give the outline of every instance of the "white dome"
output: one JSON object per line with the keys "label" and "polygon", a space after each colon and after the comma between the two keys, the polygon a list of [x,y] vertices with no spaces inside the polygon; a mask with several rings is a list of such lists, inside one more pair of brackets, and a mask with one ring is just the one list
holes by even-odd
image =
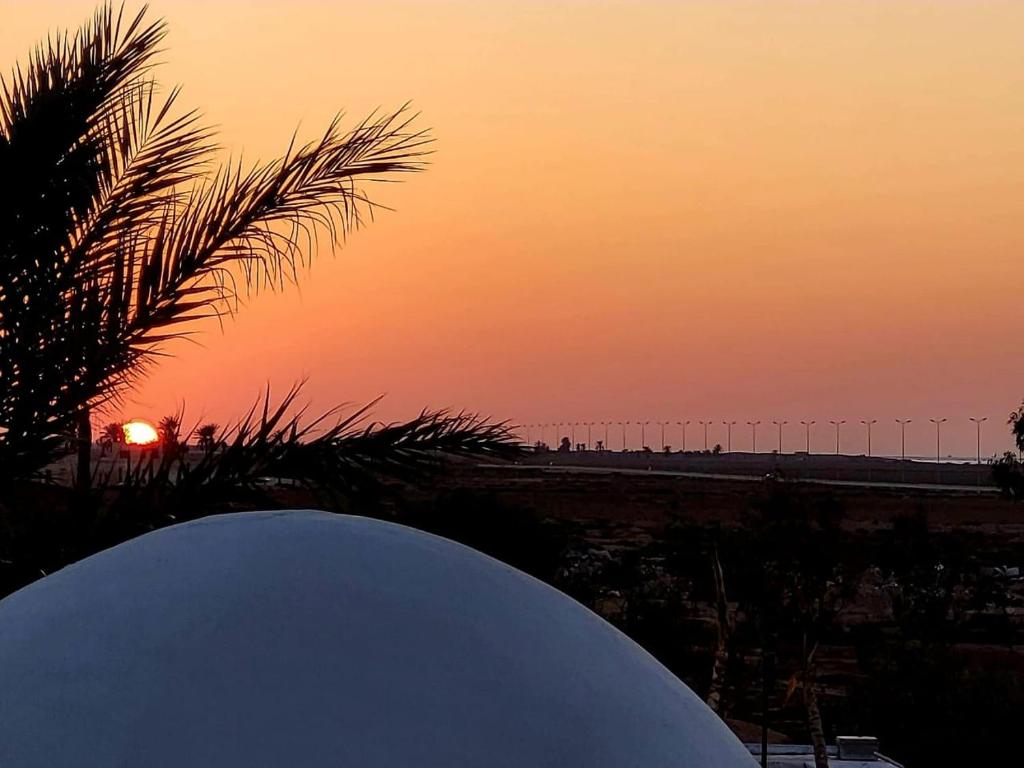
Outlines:
{"label": "white dome", "polygon": [[0,766],[66,766],[350,766],[354,768],[610,767],[749,768],[753,759],[721,722],[692,692],[631,640],[570,598],[524,574],[456,543],[397,525],[355,517],[300,510],[215,516],[163,529],[107,550],[34,583],[0,602]]}

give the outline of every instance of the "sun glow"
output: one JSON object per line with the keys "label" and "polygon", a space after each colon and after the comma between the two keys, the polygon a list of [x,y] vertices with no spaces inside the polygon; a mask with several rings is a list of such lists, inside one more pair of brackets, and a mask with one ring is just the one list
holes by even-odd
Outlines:
{"label": "sun glow", "polygon": [[123,424],[123,430],[126,444],[131,445],[149,445],[157,442],[159,438],[158,433],[154,426],[146,421],[138,420],[133,420]]}

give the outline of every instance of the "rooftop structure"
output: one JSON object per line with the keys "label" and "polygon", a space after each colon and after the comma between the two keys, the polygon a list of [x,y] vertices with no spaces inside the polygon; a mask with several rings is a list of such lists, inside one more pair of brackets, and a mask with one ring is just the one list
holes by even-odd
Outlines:
{"label": "rooftop structure", "polygon": [[[902,768],[900,764],[878,753],[878,740],[868,737],[841,737],[837,739],[837,745],[828,747],[829,763],[836,768]],[[768,749],[768,768],[815,768],[815,764],[812,745],[769,744]],[[746,744],[748,749],[757,761],[757,765],[761,765],[761,744]]]}

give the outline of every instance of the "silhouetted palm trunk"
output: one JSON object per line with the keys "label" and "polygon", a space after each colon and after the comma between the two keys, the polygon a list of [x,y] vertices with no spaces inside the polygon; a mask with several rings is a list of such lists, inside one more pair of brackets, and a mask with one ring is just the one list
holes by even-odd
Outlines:
{"label": "silhouetted palm trunk", "polygon": [[91,486],[91,472],[92,430],[90,416],[90,410],[86,407],[79,411],[76,417],[77,462],[76,484],[79,489],[86,490]]}
{"label": "silhouetted palm trunk", "polygon": [[728,644],[732,628],[732,617],[725,589],[724,576],[716,547],[714,554],[713,570],[716,598],[716,615],[717,639],[711,676],[706,702],[711,709],[724,718],[726,714],[722,699],[728,661]]}
{"label": "silhouetted palm trunk", "polygon": [[823,725],[818,703],[816,684],[816,671],[812,661],[808,660],[805,666],[803,687],[805,707],[808,721],[809,732],[813,748],[816,768],[829,768],[829,763]]}

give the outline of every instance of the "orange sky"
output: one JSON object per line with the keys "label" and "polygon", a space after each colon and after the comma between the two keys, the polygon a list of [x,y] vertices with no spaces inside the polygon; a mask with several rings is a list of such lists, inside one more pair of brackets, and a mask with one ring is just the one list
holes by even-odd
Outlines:
{"label": "orange sky", "polygon": [[[988,415],[983,453],[1005,448],[1005,413],[1024,396],[1024,361],[1017,352],[1024,225],[1024,2],[581,2],[265,2],[165,0],[152,6],[172,24],[161,79],[185,84],[183,98],[221,126],[226,146],[268,159],[286,145],[297,123],[309,138],[341,107],[354,116],[412,99],[439,140],[431,171],[380,193],[394,207],[337,254],[319,259],[296,290],[259,296],[221,333],[213,323],[195,347],[186,343],[137,394],[130,414],[157,417],[187,400],[189,416],[228,420],[269,380],[279,391],[306,374],[316,406],[388,395],[378,412],[384,418],[411,416],[421,405],[466,407],[525,423],[621,419],[847,419],[846,448],[864,451],[861,418],[877,418],[875,452],[899,450],[894,416],[911,417],[909,452],[934,452],[933,415],[950,417],[943,443],[953,452],[974,454],[972,415]],[[0,67],[9,68],[46,30],[80,23],[94,5],[76,0],[0,1]],[[826,423],[811,446],[826,450],[834,440]],[[802,434],[790,427],[787,450],[802,446]],[[746,448],[748,431],[734,432],[734,448]]]}

